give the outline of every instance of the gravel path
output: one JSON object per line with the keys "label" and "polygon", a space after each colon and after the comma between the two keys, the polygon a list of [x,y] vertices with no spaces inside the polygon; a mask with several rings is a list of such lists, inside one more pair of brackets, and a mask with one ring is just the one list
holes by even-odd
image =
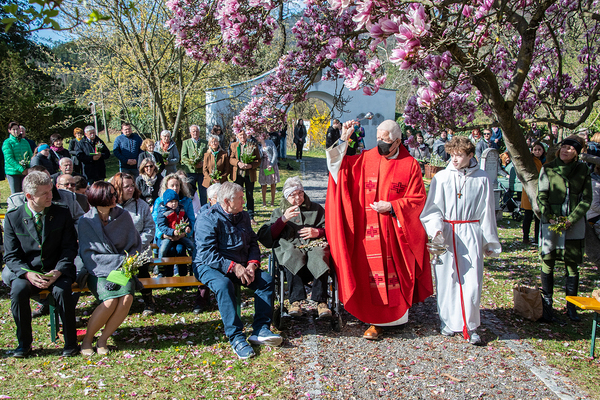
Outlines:
{"label": "gravel path", "polygon": [[[368,341],[362,338],[366,325],[343,311],[342,316],[345,323],[340,332],[331,331],[329,322],[317,320],[313,304],[307,304],[308,316],[297,319],[285,319],[287,338],[285,345],[291,367],[286,378],[293,398],[328,399],[466,399],[479,398],[512,399],[577,399],[586,397],[573,384],[546,364],[543,357],[535,353],[533,349],[506,328],[490,310],[483,309],[480,333],[487,345],[480,347],[471,346],[460,336],[449,338],[439,335],[435,297],[430,297],[423,303],[413,306],[409,314],[409,322],[401,328],[386,329],[384,340]],[[303,178],[305,189],[313,199],[323,204],[327,183],[327,172],[324,159],[307,158],[304,164]]]}

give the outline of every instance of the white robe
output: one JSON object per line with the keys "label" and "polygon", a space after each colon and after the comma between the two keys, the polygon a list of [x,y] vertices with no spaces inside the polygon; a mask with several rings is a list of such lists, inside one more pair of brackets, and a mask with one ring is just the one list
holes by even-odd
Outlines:
{"label": "white robe", "polygon": [[[479,169],[478,165],[473,158],[470,167],[459,171],[450,163],[446,169],[439,172],[432,179],[426,203],[420,218],[429,237],[434,237],[439,230],[443,232],[444,242],[448,246],[448,252],[441,256],[443,264],[434,266],[438,311],[442,328],[454,332],[462,332],[464,326],[459,285],[462,284],[467,325],[469,331],[475,330],[480,324],[480,315],[479,311],[483,276],[483,251],[492,250],[495,256],[502,252],[497,233],[493,190],[485,171]],[[480,222],[455,224],[455,238],[460,284],[455,260],[452,225],[444,220],[457,221],[469,221],[476,220]],[[461,198],[457,197],[460,191]]]}

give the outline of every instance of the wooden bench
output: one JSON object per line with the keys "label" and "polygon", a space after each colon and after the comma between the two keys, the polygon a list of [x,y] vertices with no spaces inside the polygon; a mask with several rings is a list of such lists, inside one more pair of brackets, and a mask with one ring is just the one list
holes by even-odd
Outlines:
{"label": "wooden bench", "polygon": [[584,310],[590,310],[595,311],[592,326],[591,344],[590,357],[594,358],[595,343],[596,337],[596,331],[598,324],[600,321],[600,302],[594,298],[586,297],[566,296],[566,300],[571,303]]}
{"label": "wooden bench", "polygon": [[[193,276],[168,277],[156,278],[139,278],[145,289],[163,289],[169,287],[181,287],[200,286],[204,284],[199,281]],[[50,328],[50,334],[52,342],[56,342],[58,338],[59,315],[58,310],[56,310],[54,297],[50,296],[49,301]],[[236,311],[240,317],[241,315],[241,289],[240,285],[234,285],[236,298]],[[73,283],[72,288],[72,292],[85,292],[89,291],[89,287],[80,288],[77,283]],[[50,293],[48,290],[40,291],[40,298],[43,299],[47,297]],[[163,264],[167,266],[171,264]]]}

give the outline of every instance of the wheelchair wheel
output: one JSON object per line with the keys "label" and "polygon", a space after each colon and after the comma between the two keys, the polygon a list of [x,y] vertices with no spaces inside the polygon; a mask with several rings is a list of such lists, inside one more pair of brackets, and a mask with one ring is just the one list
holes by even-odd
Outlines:
{"label": "wheelchair wheel", "polygon": [[341,317],[342,316],[336,313],[332,318],[330,323],[331,325],[331,329],[336,332],[340,332],[343,324],[343,322]]}
{"label": "wheelchair wheel", "polygon": [[280,306],[276,306],[273,310],[273,313],[272,324],[276,329],[281,330],[282,330],[282,325],[281,310]]}

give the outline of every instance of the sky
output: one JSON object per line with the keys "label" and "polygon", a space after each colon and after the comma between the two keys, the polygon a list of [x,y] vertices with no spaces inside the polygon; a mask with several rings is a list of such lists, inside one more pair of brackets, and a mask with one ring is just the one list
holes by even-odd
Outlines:
{"label": "sky", "polygon": [[34,33],[33,36],[34,41],[47,45],[51,47],[59,42],[66,42],[71,40],[70,36],[68,32],[62,32],[56,31],[49,29],[44,29]]}

